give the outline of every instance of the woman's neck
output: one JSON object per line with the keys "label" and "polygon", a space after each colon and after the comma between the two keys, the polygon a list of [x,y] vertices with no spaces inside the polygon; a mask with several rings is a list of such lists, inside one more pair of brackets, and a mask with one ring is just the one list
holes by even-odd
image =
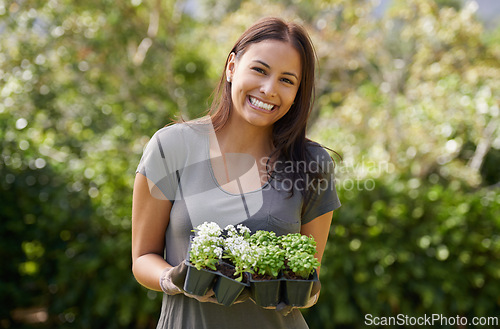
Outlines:
{"label": "woman's neck", "polygon": [[[215,177],[220,185],[226,190],[233,193],[241,193],[256,190],[268,182],[269,178],[267,164],[268,157],[273,152],[273,146],[271,137],[272,129],[262,129],[262,128],[244,124],[236,125],[228,122],[211,137],[210,144],[210,154]],[[234,183],[237,180],[239,184]]]}
{"label": "woman's neck", "polygon": [[222,153],[243,153],[251,155],[257,159],[260,158],[269,156],[272,152],[274,148],[272,141],[272,127],[264,128],[248,125],[236,125],[229,122],[216,133],[217,140]]}

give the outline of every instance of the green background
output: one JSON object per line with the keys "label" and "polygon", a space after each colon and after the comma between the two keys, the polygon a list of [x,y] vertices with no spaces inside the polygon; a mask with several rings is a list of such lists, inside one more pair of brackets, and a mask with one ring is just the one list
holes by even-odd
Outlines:
{"label": "green background", "polygon": [[343,205],[335,212],[321,272],[322,292],[318,304],[304,313],[311,328],[362,328],[365,314],[382,317],[441,314],[448,317],[500,316],[500,108],[500,29],[486,26],[478,19],[474,2],[420,0],[396,1],[384,11],[375,11],[376,1],[335,0],[253,1],[90,0],[0,1],[0,288],[0,328],[154,328],[159,314],[161,294],[143,289],[131,275],[131,201],[134,173],[144,146],[153,133],[181,114],[187,120],[204,114],[232,43],[254,20],[274,13],[304,24],[315,42],[319,64],[316,101],[308,136],[342,154],[343,162],[337,156],[337,188]]}

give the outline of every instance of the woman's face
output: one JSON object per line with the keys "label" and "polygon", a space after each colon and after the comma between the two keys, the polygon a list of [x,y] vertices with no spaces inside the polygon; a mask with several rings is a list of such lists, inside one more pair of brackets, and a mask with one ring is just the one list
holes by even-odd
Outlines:
{"label": "woman's face", "polygon": [[231,92],[233,109],[230,120],[263,128],[268,128],[287,113],[292,105],[296,96],[301,79],[301,59],[299,53],[290,43],[274,40],[267,40],[253,44],[247,48],[243,55],[237,58],[234,53],[230,56],[226,72],[232,83]]}

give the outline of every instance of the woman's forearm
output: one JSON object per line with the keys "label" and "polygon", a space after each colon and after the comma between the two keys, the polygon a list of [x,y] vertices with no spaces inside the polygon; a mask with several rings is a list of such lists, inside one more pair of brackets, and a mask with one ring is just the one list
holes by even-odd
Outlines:
{"label": "woman's forearm", "polygon": [[147,288],[152,290],[161,291],[159,283],[159,279],[161,274],[166,267],[173,267],[165,261],[160,255],[151,253],[140,256],[134,261],[133,260],[132,271],[137,281],[142,285]]}

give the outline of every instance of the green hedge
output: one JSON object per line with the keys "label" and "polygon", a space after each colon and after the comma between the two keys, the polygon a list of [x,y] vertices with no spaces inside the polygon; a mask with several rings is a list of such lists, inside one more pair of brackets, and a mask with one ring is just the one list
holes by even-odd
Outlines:
{"label": "green hedge", "polygon": [[365,314],[380,317],[396,316],[400,314],[417,317],[426,315],[439,314],[447,317],[466,316],[470,321],[477,316],[500,316],[500,194],[498,189],[483,189],[465,192],[458,182],[437,185],[413,179],[406,184],[404,179],[394,180],[376,180],[374,190],[339,191],[343,206],[335,213],[328,244],[324,255],[321,275],[322,289],[321,297],[315,308],[305,312],[310,328],[359,328],[365,326]]}
{"label": "green hedge", "polygon": [[[159,308],[160,296],[155,292],[148,292],[135,281],[131,272],[130,239],[130,228],[118,229],[99,216],[87,192],[89,186],[84,186],[80,192],[72,191],[70,180],[46,166],[42,169],[13,171],[7,167],[0,167],[0,203],[2,222],[0,229],[0,255],[3,262],[0,274],[0,328],[150,328],[154,326]],[[32,325],[16,320],[16,311],[40,307],[47,311],[48,319],[42,324]],[[124,191],[131,196],[131,190]]]}

